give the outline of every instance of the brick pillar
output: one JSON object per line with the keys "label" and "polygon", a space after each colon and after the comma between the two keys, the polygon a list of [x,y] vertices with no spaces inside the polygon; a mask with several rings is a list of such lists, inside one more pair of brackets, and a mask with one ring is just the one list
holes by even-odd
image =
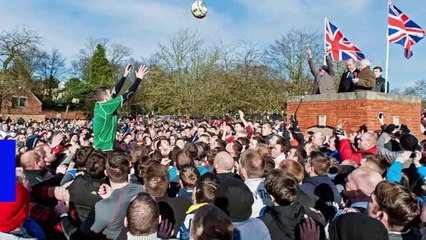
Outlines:
{"label": "brick pillar", "polygon": [[[378,120],[378,113],[382,112],[384,116],[384,120],[385,124],[390,124],[399,119],[399,124],[406,124],[417,137],[421,137],[420,126],[421,97],[396,95],[365,91],[365,92],[331,94],[311,95],[305,96],[297,113],[297,119],[303,133],[309,128],[318,126],[318,116],[322,115],[326,117],[326,127],[335,127],[341,121],[346,121],[345,128],[346,132],[350,134],[359,130],[360,126],[365,124],[369,130],[380,130],[380,124]],[[287,103],[287,114],[289,118],[295,112],[301,98],[301,96],[296,96],[289,99]]]}

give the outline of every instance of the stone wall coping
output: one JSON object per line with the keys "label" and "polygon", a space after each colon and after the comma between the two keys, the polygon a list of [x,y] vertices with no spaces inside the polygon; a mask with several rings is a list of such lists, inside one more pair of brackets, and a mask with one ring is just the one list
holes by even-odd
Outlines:
{"label": "stone wall coping", "polygon": [[[374,100],[389,101],[398,102],[417,103],[421,103],[421,97],[392,94],[388,94],[375,92],[371,91],[364,91],[360,92],[341,93],[329,94],[305,95],[302,102],[321,102],[328,101],[351,100]],[[293,96],[288,98],[287,103],[295,102],[299,102],[303,96]]]}

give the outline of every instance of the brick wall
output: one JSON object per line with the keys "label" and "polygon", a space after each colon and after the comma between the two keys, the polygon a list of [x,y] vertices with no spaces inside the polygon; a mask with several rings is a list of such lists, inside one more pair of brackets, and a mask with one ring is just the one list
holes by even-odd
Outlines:
{"label": "brick wall", "polygon": [[[328,94],[320,95],[311,95],[305,96],[297,113],[297,119],[301,128],[302,132],[306,133],[307,129],[318,126],[318,115],[326,115],[326,127],[334,127],[341,121],[346,121],[345,126],[346,132],[351,133],[355,132],[359,129],[361,125],[365,124],[369,130],[380,130],[380,124],[377,118],[379,112],[383,112],[385,124],[389,124],[394,123],[394,117],[399,117],[399,123],[407,125],[416,136],[421,136],[420,129],[420,122],[421,100],[419,97],[395,95],[372,92],[359,92],[355,93]],[[301,98],[300,96],[289,99],[287,106],[288,117],[295,112]]]}
{"label": "brick wall", "polygon": [[3,119],[5,119],[9,118],[13,120],[18,120],[16,119],[22,118],[26,121],[45,121],[45,117],[46,118],[44,114],[24,114],[26,115],[18,114],[4,114],[3,117]]}
{"label": "brick wall", "polygon": [[77,111],[69,111],[68,114],[64,111],[62,112],[48,111],[44,111],[43,113],[46,117],[47,118],[53,118],[72,119],[80,119],[82,120],[87,119],[87,115],[83,112]]}

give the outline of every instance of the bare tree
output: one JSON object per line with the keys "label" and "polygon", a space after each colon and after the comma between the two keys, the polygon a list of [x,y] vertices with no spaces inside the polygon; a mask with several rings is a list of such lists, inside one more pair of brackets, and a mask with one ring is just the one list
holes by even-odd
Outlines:
{"label": "bare tree", "polygon": [[33,32],[25,28],[19,29],[21,28],[17,28],[9,32],[3,32],[0,36],[0,60],[2,63],[2,72],[8,69],[13,60],[20,56],[21,56],[31,49],[37,48],[39,46],[41,38]]}
{"label": "bare tree", "polygon": [[201,49],[203,45],[203,41],[199,38],[197,33],[186,29],[177,32],[174,36],[170,38],[169,47],[161,43],[158,44],[159,47],[158,58],[161,64],[162,64],[170,71],[179,73],[181,76],[183,73],[188,71],[194,59],[197,59]]}
{"label": "bare tree", "polygon": [[236,58],[236,54],[235,53],[239,45],[237,44],[225,44],[224,42],[220,41],[216,44],[214,46],[215,51],[218,52],[219,56],[218,66],[219,68],[224,70],[225,71],[229,71],[233,69],[235,69],[237,60],[234,58]]}
{"label": "bare tree", "polygon": [[257,44],[249,40],[242,40],[242,41],[239,45],[239,46],[236,50],[237,58],[243,65],[247,66],[251,66],[260,64],[263,56],[263,52],[262,51],[257,45]]}
{"label": "bare tree", "polygon": [[21,82],[18,80],[30,80],[32,71],[31,65],[32,61],[32,54],[37,53],[40,43],[40,37],[33,32],[25,28],[18,28],[7,32],[2,32],[0,36],[0,60],[1,64],[0,81],[0,101],[9,95],[10,90],[17,86]]}
{"label": "bare tree", "polygon": [[115,79],[119,79],[123,73],[123,70],[130,61],[129,62],[129,57],[131,53],[130,49],[127,47],[121,44],[113,44],[107,47],[107,55],[109,59],[113,72],[113,78]]}
{"label": "bare tree", "polygon": [[289,31],[267,49],[265,53],[265,61],[275,73],[283,79],[292,83],[287,90],[290,95],[296,94],[300,94],[308,90],[307,86],[309,86],[306,81],[311,78],[307,62],[306,51],[310,47],[315,58],[314,60],[318,65],[322,60],[321,56],[323,52],[322,39],[320,33],[306,29],[294,29]]}
{"label": "bare tree", "polygon": [[49,54],[46,53],[45,56],[46,56],[41,62],[38,72],[42,77],[44,79],[46,79],[52,76],[57,79],[61,79],[66,72],[65,61],[65,59],[61,54],[58,49],[52,49],[51,53]]}
{"label": "bare tree", "polygon": [[58,88],[60,82],[67,70],[65,64],[65,58],[61,54],[58,49],[52,49],[51,54],[45,53],[45,57],[44,57],[39,65],[37,72],[44,84],[44,90],[43,95],[47,95],[47,99],[51,100],[55,97],[53,93],[54,89]]}
{"label": "bare tree", "polygon": [[262,64],[263,51],[254,43],[248,40],[243,40],[235,50],[235,53],[234,53],[237,65],[236,69],[243,74],[245,80],[248,80],[250,75],[254,76],[261,69],[265,67]]}
{"label": "bare tree", "polygon": [[426,80],[424,79],[416,81],[414,85],[405,87],[404,91],[401,93],[404,95],[409,95],[418,96],[422,98],[424,101],[426,98]]}

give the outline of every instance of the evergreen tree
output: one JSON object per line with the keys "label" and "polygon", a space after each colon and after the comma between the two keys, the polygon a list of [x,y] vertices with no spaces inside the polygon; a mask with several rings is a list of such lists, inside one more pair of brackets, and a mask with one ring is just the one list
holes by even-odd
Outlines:
{"label": "evergreen tree", "polygon": [[112,69],[110,64],[107,58],[106,59],[105,47],[100,44],[98,44],[94,53],[91,59],[89,73],[89,78],[90,76],[89,82],[94,88],[101,87],[106,87],[110,88],[113,87],[114,82],[112,78]]}

